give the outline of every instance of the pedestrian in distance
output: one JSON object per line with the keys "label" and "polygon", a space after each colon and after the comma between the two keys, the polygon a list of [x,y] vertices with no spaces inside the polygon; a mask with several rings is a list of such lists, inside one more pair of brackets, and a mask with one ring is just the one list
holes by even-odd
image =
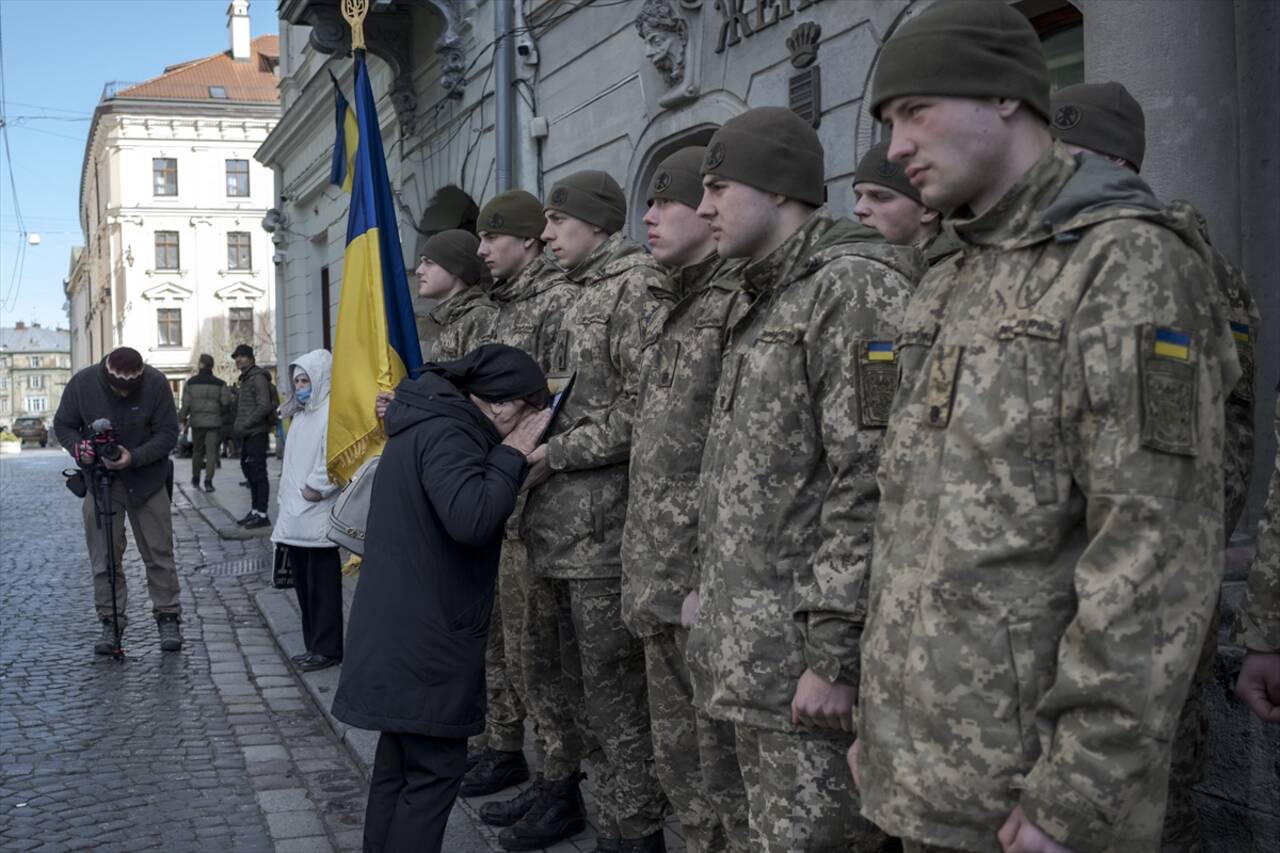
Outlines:
{"label": "pedestrian in distance", "polygon": [[272,526],[268,515],[269,485],[266,461],[269,445],[269,437],[274,428],[276,404],[274,386],[267,371],[256,365],[253,348],[246,344],[240,344],[234,350],[232,356],[240,373],[236,398],[236,412],[232,434],[240,439],[240,460],[241,468],[251,492],[251,510],[236,523],[249,529]]}
{"label": "pedestrian in distance", "polygon": [[232,398],[226,382],[213,374],[214,360],[208,353],[199,355],[197,374],[188,380],[184,388],[182,404],[178,414],[181,431],[191,428],[192,454],[192,487],[200,487],[200,472],[204,469],[204,492],[215,492],[213,480],[218,461],[224,415],[231,406]]}
{"label": "pedestrian in distance", "polygon": [[484,654],[505,523],[513,510],[527,466],[526,458],[551,419],[545,374],[531,357],[514,348],[490,343],[453,362],[427,364],[420,378],[402,380],[384,418],[388,439],[372,487],[362,572],[350,613],[345,661],[333,707],[334,716],[351,725],[380,732],[366,811],[364,849],[370,853],[440,851],[447,818],[466,771],[467,738],[482,733],[485,723]]}
{"label": "pedestrian in distance", "polygon": [[300,611],[305,652],[293,658],[301,671],[316,671],[339,664],[343,656],[343,624],[341,567],[338,547],[327,538],[329,514],[340,489],[328,479],[326,445],[332,356],[326,349],[317,349],[299,357],[289,368],[293,392],[279,409],[280,419],[291,418],[279,483],[277,516],[271,537],[276,546],[284,546],[286,563],[291,567]]}
{"label": "pedestrian in distance", "polygon": [[[95,608],[103,630],[94,651],[103,655],[119,653],[117,626],[121,635],[127,623],[127,588],[121,562],[126,545],[124,522],[128,519],[146,569],[147,585],[159,631],[161,651],[178,651],[182,647],[180,589],[174,556],[172,519],[170,513],[173,467],[169,455],[177,443],[178,426],[173,394],[163,373],[145,364],[140,353],[129,347],[118,347],[97,364],[80,370],[69,380],[54,418],[55,437],[82,467],[90,469],[90,479],[107,472],[112,516],[98,524],[99,491],[91,481],[81,509],[92,569]],[[103,447],[108,436],[94,426],[109,420],[110,436],[119,449]],[[109,574],[109,559],[116,568],[114,583]]]}

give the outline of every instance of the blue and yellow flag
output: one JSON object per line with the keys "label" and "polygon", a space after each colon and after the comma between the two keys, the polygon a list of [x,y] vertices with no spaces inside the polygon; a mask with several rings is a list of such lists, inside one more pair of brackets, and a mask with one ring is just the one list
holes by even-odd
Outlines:
{"label": "blue and yellow flag", "polygon": [[402,254],[376,109],[362,49],[355,51],[355,135],[348,135],[350,167],[344,179],[351,182],[347,237],[334,342],[327,443],[327,466],[330,479],[344,485],[365,460],[378,453],[386,438],[373,408],[377,391],[394,389],[401,379],[421,366],[422,359]]}
{"label": "blue and yellow flag", "polygon": [[335,100],[335,140],[331,160],[330,183],[338,186],[347,192],[351,191],[353,175],[353,161],[358,145],[359,133],[356,115],[343,94],[336,78],[330,68],[329,73],[333,84]]}

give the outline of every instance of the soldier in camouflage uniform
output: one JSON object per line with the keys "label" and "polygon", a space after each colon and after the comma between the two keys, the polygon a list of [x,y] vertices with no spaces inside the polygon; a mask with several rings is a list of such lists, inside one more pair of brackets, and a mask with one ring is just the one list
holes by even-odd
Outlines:
{"label": "soldier in camouflage uniform", "polygon": [[419,252],[420,260],[416,273],[419,281],[418,296],[440,300],[429,313],[427,318],[436,327],[428,360],[438,362],[456,360],[480,345],[489,341],[493,323],[497,314],[497,307],[477,284],[487,276],[487,270],[476,254],[479,239],[469,232],[456,229],[438,233],[427,239]]}
{"label": "soldier in camouflage uniform", "polygon": [[887,159],[888,142],[875,144],[866,152],[856,167],[853,185],[855,200],[854,214],[859,223],[878,232],[887,241],[895,245],[913,245],[921,249],[930,268],[958,251],[961,245],[943,228],[941,213],[921,203],[919,193],[906,178],[902,168]]}
{"label": "soldier in camouflage uniform", "polygon": [[736,761],[733,726],[695,711],[686,653],[688,631],[680,622],[685,600],[697,594],[698,479],[713,398],[720,371],[724,330],[729,315],[746,294],[716,278],[722,266],[709,225],[695,214],[702,195],[700,168],[705,148],[694,146],[679,150],[660,163],[651,181],[645,222],[653,256],[669,269],[670,288],[679,300],[645,336],[631,454],[629,496],[622,546],[622,614],[628,628],[644,641],[650,715],[658,776],[679,818],[689,853],[748,849],[746,796]]}
{"label": "soldier in camouflage uniform", "polygon": [[[530,602],[530,606],[554,607],[564,629],[553,636],[529,632],[527,654],[547,660],[560,653],[567,674],[581,678],[582,699],[561,696],[559,702],[583,702],[586,733],[598,744],[596,790],[601,816],[602,848],[629,851],[663,850],[662,823],[666,802],[655,772],[647,706],[643,645],[629,633],[621,617],[621,539],[627,501],[627,474],[643,332],[670,300],[663,271],[642,247],[619,234],[625,219],[625,198],[615,181],[603,172],[583,171],[557,181],[547,198],[543,237],[571,279],[581,284],[584,291],[563,316],[561,327],[567,333],[568,359],[549,379],[563,382],[566,372],[576,372],[573,388],[559,419],[560,431],[532,454],[526,484],[530,491],[520,526],[534,575],[552,579],[552,602]],[[542,837],[540,806],[536,806],[499,836],[506,849],[528,849]],[[552,793],[576,786],[576,776],[567,781],[547,779]]]}
{"label": "soldier in camouflage uniform", "polygon": [[705,191],[698,213],[710,222],[721,257],[747,259],[733,278],[747,296],[734,305],[704,456],[698,538],[699,579],[697,616],[687,644],[697,704],[711,717],[734,723],[738,763],[746,786],[753,852],[877,850],[884,836],[858,814],[858,798],[844,766],[858,675],[859,594],[878,497],[874,478],[880,442],[896,383],[892,344],[923,259],[914,248],[855,241],[855,223],[834,219],[824,206],[824,152],[814,129],[788,109],[766,107],[732,118],[712,137],[702,168]]}
{"label": "soldier in camouflage uniform", "polygon": [[[1236,688],[1238,695],[1261,720],[1280,724],[1280,657],[1280,455],[1278,453],[1262,520],[1258,525],[1256,554],[1249,573],[1245,600],[1237,613],[1233,633],[1233,640],[1247,650]],[[1275,422],[1276,436],[1280,441],[1280,398],[1278,398]]]}
{"label": "soldier in camouflage uniform", "polygon": [[[562,700],[530,708],[522,657],[525,610],[531,578],[525,546],[518,536],[521,501],[508,523],[499,566],[498,599],[486,647],[487,751],[463,779],[461,791],[464,796],[483,796],[521,782],[529,776],[523,752],[525,709],[532,711],[539,750],[555,776],[562,777],[578,772],[582,740],[576,733],[576,721]],[[490,339],[526,351],[549,373],[564,368],[565,350],[560,329],[561,316],[580,291],[544,255],[540,235],[544,224],[541,202],[527,191],[513,190],[491,198],[479,212],[479,255],[495,281],[488,294],[499,308]],[[554,685],[561,671],[557,660],[553,671],[539,671],[533,676],[549,687],[544,693],[566,695],[572,692]],[[498,825],[507,825],[505,802],[482,807],[481,818],[498,816]]]}
{"label": "soldier in camouflage uniform", "polygon": [[[1212,249],[1214,280],[1227,313],[1243,375],[1226,400],[1224,462],[1224,533],[1228,540],[1244,511],[1251,479],[1254,451],[1254,345],[1258,332],[1260,315],[1242,274],[1218,249]],[[1120,83],[1109,83],[1069,85],[1055,93],[1052,103],[1052,129],[1073,154],[1091,153],[1105,158],[1138,174],[1145,154],[1145,119],[1141,106]],[[1202,848],[1199,822],[1192,796],[1192,785],[1204,779],[1208,722],[1203,693],[1211,675],[1217,647],[1217,629],[1207,631],[1195,673],[1175,734],[1169,778],[1169,792],[1161,846],[1164,853],[1198,853]],[[1210,242],[1206,220],[1182,201],[1174,204],[1187,206],[1206,243]]]}
{"label": "soldier in camouflage uniform", "polygon": [[1222,456],[1224,399],[1240,371],[1213,283],[1207,247],[1186,211],[1163,210],[1139,178],[1099,157],[1075,158],[1049,134],[1049,81],[1038,38],[1026,18],[1007,4],[957,1],[933,6],[901,27],[884,45],[873,82],[872,113],[892,127],[891,159],[903,165],[925,204],[954,212],[950,222],[965,249],[926,274],[909,307],[897,348],[901,377],[879,471],[881,498],[863,653],[855,765],[860,764],[864,814],[905,841],[906,849],[1152,851],[1159,848],[1172,736],[1212,614],[1223,544]]}

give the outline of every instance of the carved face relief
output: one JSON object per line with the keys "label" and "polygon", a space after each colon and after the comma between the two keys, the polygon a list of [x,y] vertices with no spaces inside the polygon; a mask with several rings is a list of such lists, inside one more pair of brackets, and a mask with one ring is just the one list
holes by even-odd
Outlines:
{"label": "carved face relief", "polygon": [[645,44],[645,56],[662,74],[668,86],[675,86],[684,79],[686,49],[688,41],[688,23],[677,15],[667,0],[648,0],[635,20],[636,29]]}

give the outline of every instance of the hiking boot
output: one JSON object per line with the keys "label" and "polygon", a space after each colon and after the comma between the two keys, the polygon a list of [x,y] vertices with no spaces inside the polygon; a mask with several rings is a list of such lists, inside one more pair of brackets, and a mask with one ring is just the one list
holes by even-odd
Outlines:
{"label": "hiking boot", "polygon": [[253,512],[250,519],[241,525],[244,529],[253,529],[273,526],[272,522],[266,513]]}
{"label": "hiking boot", "polygon": [[546,784],[543,774],[539,773],[534,783],[511,799],[500,802],[485,803],[479,810],[480,819],[489,826],[508,827],[514,824],[528,812],[542,789]]}
{"label": "hiking boot", "polygon": [[[637,839],[619,839],[619,846],[610,849],[619,853],[666,853],[665,840],[663,832],[658,830],[645,837]],[[600,847],[600,851],[606,851],[605,847]]]}
{"label": "hiking boot", "polygon": [[542,849],[581,832],[586,826],[584,805],[579,788],[580,774],[573,774],[563,780],[549,781],[544,779],[540,790],[526,813],[512,825],[500,832],[498,838],[500,846],[506,851],[530,851]]}
{"label": "hiking boot", "polygon": [[[103,655],[111,655],[118,651],[117,643],[112,618],[101,618],[102,629],[99,640],[95,643],[94,650],[96,654]],[[123,634],[123,624],[121,627],[121,634]]]}
{"label": "hiking boot", "polygon": [[529,780],[529,770],[523,751],[512,752],[486,749],[477,763],[462,779],[460,794],[465,797],[487,796]]}
{"label": "hiking boot", "polygon": [[181,650],[183,641],[179,625],[180,617],[176,614],[161,613],[156,616],[160,640],[160,647],[163,652],[175,652]]}
{"label": "hiking boot", "polygon": [[204,482],[203,490],[208,493],[211,493],[215,491],[215,488],[211,480],[206,479]]}

